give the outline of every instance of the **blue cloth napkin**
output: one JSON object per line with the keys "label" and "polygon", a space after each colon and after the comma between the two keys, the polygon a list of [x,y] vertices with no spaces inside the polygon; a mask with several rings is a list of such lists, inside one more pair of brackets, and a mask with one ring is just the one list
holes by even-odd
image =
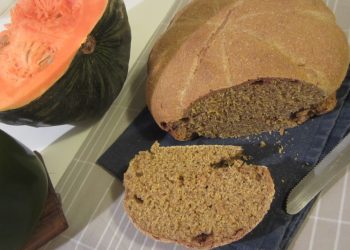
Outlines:
{"label": "blue cloth napkin", "polygon": [[[159,129],[149,112],[146,108],[106,152],[96,162],[121,180],[130,160],[141,150],[149,150],[152,144],[157,140],[162,146],[187,145],[239,145],[243,147],[247,155],[252,156],[251,163],[268,166],[275,182],[276,192],[270,211],[255,229],[238,242],[218,248],[224,250],[242,250],[263,249],[270,250],[285,249],[310,210],[312,203],[297,215],[291,216],[285,212],[286,199],[289,192],[317,163],[327,153],[347,134],[350,126],[350,98],[348,97],[350,88],[350,80],[349,73],[337,94],[338,103],[336,108],[331,112],[322,116],[314,118],[295,128],[288,129],[284,135],[277,133],[264,133],[260,135],[239,138],[221,139],[198,138],[192,141],[182,142],[177,141],[163,131]],[[262,141],[266,143],[266,147],[259,147]]]}

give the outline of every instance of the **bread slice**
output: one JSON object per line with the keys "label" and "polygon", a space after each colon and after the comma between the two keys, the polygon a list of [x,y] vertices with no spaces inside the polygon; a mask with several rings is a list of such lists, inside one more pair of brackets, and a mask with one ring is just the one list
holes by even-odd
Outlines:
{"label": "bread slice", "polygon": [[273,180],[267,167],[249,165],[242,160],[242,148],[235,146],[183,146],[161,147],[155,142],[150,151],[142,151],[131,161],[124,180],[125,194],[124,206],[127,213],[136,227],[146,234],[156,239],[168,242],[175,242],[191,248],[208,249],[227,244],[240,239],[257,226],[269,209],[275,193]]}
{"label": "bread slice", "polygon": [[196,136],[217,137],[235,137],[292,127],[304,122],[311,117],[325,113],[333,109],[336,103],[335,94],[345,76],[349,63],[349,51],[346,36],[337,25],[333,14],[322,0],[194,0],[175,17],[168,29],[155,45],[149,59],[149,75],[147,85],[147,104],[155,120],[161,128],[169,132],[178,140],[187,140]]}

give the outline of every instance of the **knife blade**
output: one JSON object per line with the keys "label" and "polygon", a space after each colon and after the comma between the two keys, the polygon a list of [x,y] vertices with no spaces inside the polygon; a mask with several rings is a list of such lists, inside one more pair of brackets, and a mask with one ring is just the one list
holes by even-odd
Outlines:
{"label": "knife blade", "polygon": [[322,189],[334,180],[338,178],[342,172],[350,163],[350,134],[348,134],[339,144],[302,179],[292,190],[288,196],[287,201],[286,210],[288,214],[296,214],[302,210],[316,195],[322,191]]}

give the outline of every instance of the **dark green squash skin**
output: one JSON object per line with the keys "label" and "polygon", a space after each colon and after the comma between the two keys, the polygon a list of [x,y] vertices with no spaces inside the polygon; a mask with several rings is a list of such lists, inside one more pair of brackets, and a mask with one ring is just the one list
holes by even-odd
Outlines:
{"label": "dark green squash skin", "polygon": [[42,213],[48,194],[48,181],[46,171],[42,163],[35,154],[7,134],[0,130],[0,221],[0,249],[13,250],[21,249],[30,237],[32,232]]}
{"label": "dark green squash skin", "polygon": [[47,91],[42,96],[21,108],[0,112],[0,121],[4,123],[15,125],[46,126],[50,125],[71,124],[85,120],[95,119],[103,115],[108,109],[121,90],[127,75],[130,55],[131,33],[126,10],[123,0],[110,0],[103,16],[96,25],[90,35],[97,41],[93,52],[89,54],[84,53],[83,47],[78,51],[69,68],[61,78]]}

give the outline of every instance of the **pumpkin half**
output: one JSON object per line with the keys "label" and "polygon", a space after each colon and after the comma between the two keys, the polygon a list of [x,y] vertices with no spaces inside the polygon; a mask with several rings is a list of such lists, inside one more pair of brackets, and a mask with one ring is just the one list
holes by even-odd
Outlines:
{"label": "pumpkin half", "polygon": [[130,53],[131,34],[124,2],[119,0],[19,0],[11,13],[11,24],[7,25],[6,30],[0,33],[0,121],[10,124],[39,126],[71,123],[101,116],[109,107],[120,91],[127,76]]}

